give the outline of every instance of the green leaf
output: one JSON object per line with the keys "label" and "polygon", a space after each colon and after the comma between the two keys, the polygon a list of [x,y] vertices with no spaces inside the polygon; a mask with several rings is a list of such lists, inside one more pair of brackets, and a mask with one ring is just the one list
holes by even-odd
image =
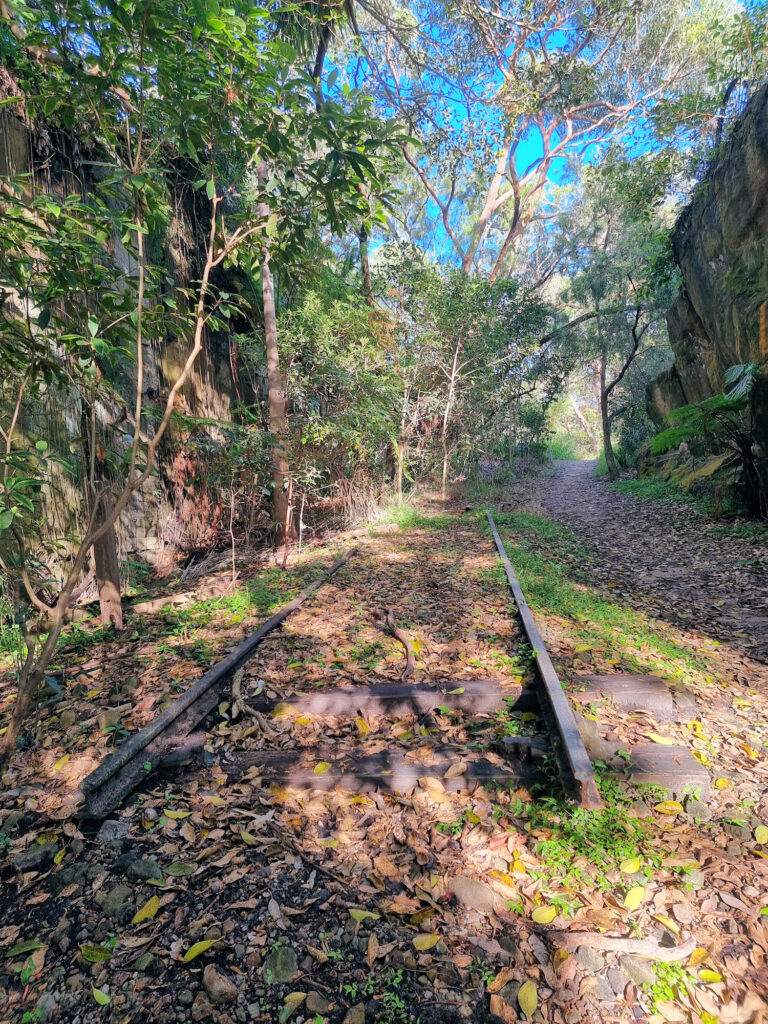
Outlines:
{"label": "green leaf", "polygon": [[220,940],[219,938],[211,940],[202,940],[192,945],[188,951],[184,954],[183,961],[185,962],[189,962],[208,950]]}
{"label": "green leaf", "polygon": [[104,962],[110,959],[112,955],[112,950],[106,947],[86,945],[80,945],[80,951],[83,958],[90,963],[99,963]]}
{"label": "green leaf", "polygon": [[206,193],[209,200],[213,200],[216,194],[216,189],[214,180],[208,180],[206,184]]}
{"label": "green leaf", "polygon": [[7,959],[46,947],[42,944],[33,940],[26,940],[18,943],[9,949],[5,955]]}
{"label": "green leaf", "polygon": [[95,987],[92,990],[94,1000],[101,1006],[105,1006],[109,1005],[111,1001],[109,995],[102,990]]}
{"label": "green leaf", "polygon": [[194,873],[197,866],[183,863],[173,863],[164,870],[165,874],[174,877],[182,877]]}

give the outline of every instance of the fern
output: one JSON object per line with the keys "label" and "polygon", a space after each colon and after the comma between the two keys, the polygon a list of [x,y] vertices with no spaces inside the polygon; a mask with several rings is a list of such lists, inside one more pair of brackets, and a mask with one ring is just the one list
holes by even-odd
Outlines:
{"label": "fern", "polygon": [[731,366],[724,375],[726,390],[699,403],[683,406],[671,411],[667,418],[668,427],[653,438],[650,445],[650,452],[655,455],[662,454],[677,447],[682,443],[698,438],[708,439],[732,437],[739,429],[740,414],[748,405],[755,382],[760,373],[759,366],[753,362]]}

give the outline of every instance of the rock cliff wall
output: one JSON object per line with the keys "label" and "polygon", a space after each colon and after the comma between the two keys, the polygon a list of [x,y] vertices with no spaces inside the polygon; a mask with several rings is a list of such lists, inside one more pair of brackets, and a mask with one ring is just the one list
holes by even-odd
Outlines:
{"label": "rock cliff wall", "polygon": [[679,217],[673,236],[674,256],[682,271],[683,287],[666,317],[675,365],[649,385],[646,404],[650,418],[659,426],[671,409],[699,401],[722,391],[724,372],[733,364],[766,361],[768,354],[768,85],[758,91],[734,124],[692,200]]}

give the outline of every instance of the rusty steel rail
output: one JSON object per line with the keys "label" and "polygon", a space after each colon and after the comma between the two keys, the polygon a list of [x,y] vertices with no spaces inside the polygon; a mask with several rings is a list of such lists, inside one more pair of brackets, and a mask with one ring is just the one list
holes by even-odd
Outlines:
{"label": "rusty steel rail", "polygon": [[203,676],[145,727],[132,735],[92,773],[83,780],[82,786],[88,817],[102,818],[116,807],[171,751],[178,747],[197,724],[216,707],[220,699],[220,686],[230,680],[251,657],[263,639],[297,609],[353,557],[360,549],[356,547],[351,549],[324,572],[323,578],[316,581],[272,616],[253,634]]}
{"label": "rusty steel rail", "polygon": [[527,636],[535,657],[537,667],[546,701],[542,708],[551,721],[560,743],[558,753],[566,791],[572,791],[581,807],[600,808],[603,804],[597,789],[592,764],[578,729],[575,717],[550,658],[545,645],[518,581],[493,518],[488,511],[487,516],[496,546],[504,566],[508,582]]}

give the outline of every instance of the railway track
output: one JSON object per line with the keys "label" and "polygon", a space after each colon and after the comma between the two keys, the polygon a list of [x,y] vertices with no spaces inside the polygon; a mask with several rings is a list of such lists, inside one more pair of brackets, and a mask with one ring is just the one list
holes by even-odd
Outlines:
{"label": "railway track", "polygon": [[[425,740],[417,750],[379,749],[375,751],[338,749],[330,742],[287,750],[270,748],[241,751],[233,774],[250,769],[264,783],[324,791],[338,786],[360,792],[376,790],[403,793],[437,778],[443,790],[460,791],[491,783],[526,785],[541,775],[542,759],[554,752],[564,789],[578,806],[597,809],[601,806],[593,765],[582,735],[584,720],[571,708],[491,515],[487,519],[522,625],[535,658],[538,684],[510,693],[499,681],[455,678],[434,686],[406,682],[414,662],[407,635],[398,628],[391,608],[379,614],[378,626],[391,632],[405,648],[408,662],[402,682],[329,689],[291,697],[289,705],[261,692],[243,700],[240,696],[242,669],[265,638],[352,560],[359,549],[353,548],[332,565],[323,576],[283,608],[141,730],[132,735],[82,783],[86,815],[102,819],[158,770],[187,762],[204,744],[207,737],[201,726],[231,690],[238,709],[254,717],[254,730],[270,739],[269,714],[289,714],[327,719],[354,717],[360,713],[392,720],[409,713],[419,716],[458,711],[470,720],[490,716],[510,706],[515,712],[540,711],[549,736],[511,736],[495,741],[490,749],[477,750]],[[667,785],[699,768],[688,752],[666,746],[662,765],[657,752],[636,748],[638,770],[645,780]],[[652,677],[618,677],[586,679],[586,694],[616,693],[630,702],[667,694],[667,686]]]}

